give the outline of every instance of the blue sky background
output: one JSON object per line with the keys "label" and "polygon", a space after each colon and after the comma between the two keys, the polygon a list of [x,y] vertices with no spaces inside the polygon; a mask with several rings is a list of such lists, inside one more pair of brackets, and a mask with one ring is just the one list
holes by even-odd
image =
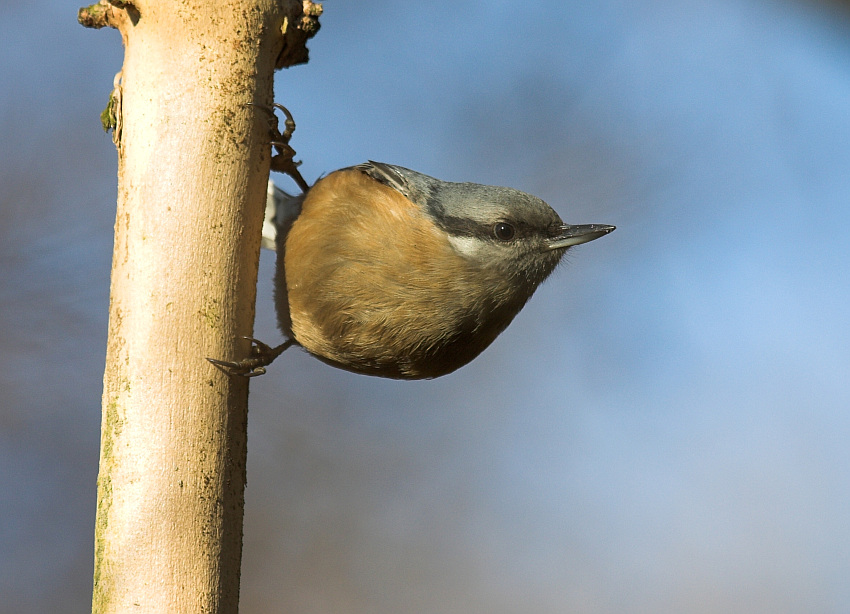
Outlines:
{"label": "blue sky background", "polygon": [[[615,224],[616,233],[575,250],[491,349],[459,372],[431,382],[396,382],[347,374],[291,350],[252,384],[242,612],[591,612],[846,612],[850,607],[850,249],[850,44],[847,15],[830,6],[775,0],[597,0],[593,2],[354,3],[328,0],[309,64],[279,73],[275,92],[299,122],[294,141],[307,179],[368,159],[397,163],[444,179],[514,186],[544,198],[569,222]],[[89,610],[102,378],[116,181],[116,153],[97,120],[123,56],[117,32],[87,30],[75,24],[75,6],[50,1],[41,7],[5,3],[0,9],[0,325],[0,613]],[[256,336],[277,341],[272,297],[273,253],[262,257]]]}

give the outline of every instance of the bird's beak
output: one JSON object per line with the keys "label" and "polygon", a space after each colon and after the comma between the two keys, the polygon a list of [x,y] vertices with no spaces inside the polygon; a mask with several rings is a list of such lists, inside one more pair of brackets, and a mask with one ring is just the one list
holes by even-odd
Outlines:
{"label": "bird's beak", "polygon": [[588,224],[586,225],[565,225],[560,228],[557,236],[548,239],[547,246],[550,250],[562,249],[591,241],[603,236],[615,230],[615,226],[595,224]]}

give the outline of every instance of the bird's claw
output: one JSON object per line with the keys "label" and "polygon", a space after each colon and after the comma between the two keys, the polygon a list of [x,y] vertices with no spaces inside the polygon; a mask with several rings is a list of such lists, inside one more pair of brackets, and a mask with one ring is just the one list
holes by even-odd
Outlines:
{"label": "bird's claw", "polygon": [[232,376],[253,377],[265,374],[267,366],[273,362],[280,354],[294,343],[291,339],[274,348],[257,339],[245,336],[245,339],[251,341],[252,345],[249,357],[239,361],[225,361],[207,357],[208,361]]}
{"label": "bird's claw", "polygon": [[[289,175],[298,185],[301,190],[306,193],[310,187],[298,170],[299,162],[293,161],[297,152],[288,144],[296,127],[292,114],[281,104],[275,103],[270,107],[260,104],[248,103],[270,114],[270,133],[271,139],[270,144],[278,151],[271,159],[271,170]],[[285,130],[281,133],[278,124],[278,119],[274,109],[280,109],[286,117],[284,124]]]}

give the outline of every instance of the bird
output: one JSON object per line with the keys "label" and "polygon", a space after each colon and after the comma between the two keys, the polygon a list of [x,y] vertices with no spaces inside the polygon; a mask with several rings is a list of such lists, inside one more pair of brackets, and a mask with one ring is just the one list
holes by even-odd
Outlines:
{"label": "bird", "polygon": [[473,360],[498,337],[571,248],[611,233],[616,227],[603,224],[567,225],[545,201],[513,188],[443,181],[398,165],[371,161],[333,171],[310,186],[300,175],[288,142],[295,125],[287,109],[275,104],[287,114],[287,133],[273,132],[273,143],[280,152],[271,167],[291,175],[303,192],[292,196],[270,183],[263,246],[276,249],[275,302],[279,327],[288,340],[275,348],[252,338],[251,356],[239,362],[209,360],[233,374],[252,376],[265,373],[265,367],[287,348],[296,345],[327,364],[355,373],[405,380],[432,379],[451,373]]}

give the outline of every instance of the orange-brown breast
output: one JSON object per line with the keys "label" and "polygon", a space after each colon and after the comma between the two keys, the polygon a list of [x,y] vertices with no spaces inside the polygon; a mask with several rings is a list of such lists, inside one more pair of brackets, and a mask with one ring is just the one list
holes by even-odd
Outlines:
{"label": "orange-brown breast", "polygon": [[[525,301],[510,305],[510,290],[503,278],[481,279],[486,273],[470,269],[454,251],[443,232],[415,205],[398,192],[355,170],[342,170],[331,174],[317,182],[305,197],[301,213],[285,238],[284,267],[278,266],[278,288],[287,288],[277,296],[279,315],[288,306],[289,323],[281,316],[281,327],[309,352],[330,363],[356,372],[406,378],[436,377],[460,367],[481,352],[510,321]],[[484,283],[488,288],[486,303],[480,289]]]}

